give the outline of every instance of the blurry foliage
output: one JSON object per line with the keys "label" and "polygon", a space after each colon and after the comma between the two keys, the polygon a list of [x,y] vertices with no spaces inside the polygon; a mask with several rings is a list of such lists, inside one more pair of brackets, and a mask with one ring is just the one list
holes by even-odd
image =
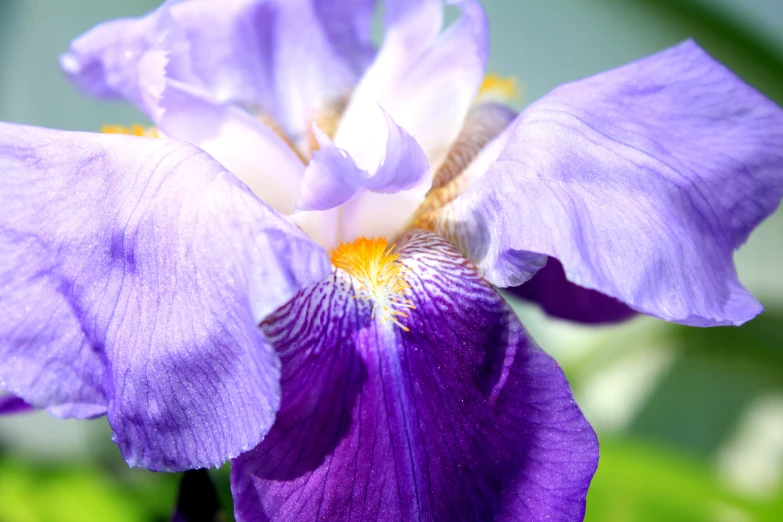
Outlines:
{"label": "blurry foliage", "polygon": [[78,522],[86,520],[121,522],[168,521],[176,493],[177,475],[152,473],[142,470],[125,469],[117,475],[88,461],[80,465],[47,466],[0,456],[0,522]]}
{"label": "blurry foliage", "polygon": [[647,436],[675,445],[693,454],[709,457],[714,455],[736,424],[741,414],[754,399],[771,392],[783,392],[783,310],[769,310],[741,327],[693,328],[671,325],[662,333],[678,352],[679,357],[674,366],[658,385],[656,393],[639,413],[630,430],[631,434]]}
{"label": "blurry foliage", "polygon": [[772,499],[762,501],[748,499],[731,492],[717,482],[711,469],[704,462],[684,453],[677,453],[668,448],[627,440],[619,440],[603,437],[601,444],[601,460],[588,497],[587,522],[703,522],[730,521],[779,522],[783,500],[783,490]]}

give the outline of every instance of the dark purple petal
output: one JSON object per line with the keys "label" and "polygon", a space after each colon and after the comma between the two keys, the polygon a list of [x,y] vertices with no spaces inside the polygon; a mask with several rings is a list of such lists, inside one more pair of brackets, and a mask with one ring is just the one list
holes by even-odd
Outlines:
{"label": "dark purple petal", "polygon": [[0,415],[29,412],[34,410],[35,408],[20,398],[14,395],[4,395],[0,397]]}
{"label": "dark purple petal", "polygon": [[636,312],[618,300],[599,292],[582,287],[568,281],[561,263],[554,258],[549,258],[545,267],[541,269],[527,282],[519,286],[505,288],[506,291],[516,296],[536,303],[550,316],[573,321],[594,324],[610,323],[622,321],[635,316]]}
{"label": "dark purple petal", "polygon": [[232,461],[232,484],[237,520],[354,520],[358,521],[461,520],[563,520],[582,521],[586,492],[597,464],[598,448],[595,435],[575,404],[567,382],[556,362],[533,344],[505,302],[448,243],[430,234],[416,233],[403,239],[399,258],[410,270],[405,276],[412,289],[408,296],[416,307],[400,320],[410,331],[372,317],[371,303],[354,297],[355,281],[340,270],[327,280],[305,290],[261,325],[282,358],[283,401],[277,422],[260,446]]}
{"label": "dark purple petal", "polygon": [[615,70],[560,87],[526,109],[501,137],[487,147],[488,158],[477,158],[477,163],[492,164],[482,178],[445,208],[433,229],[451,238],[494,285],[515,286],[530,278],[530,253],[543,254],[559,259],[569,281],[618,299],[637,311],[672,321],[699,326],[741,324],[758,314],[763,308],[738,281],[732,258],[733,251],[744,243],[751,231],[778,206],[783,190],[783,111],[690,42]]}
{"label": "dark purple petal", "polygon": [[163,471],[216,465],[258,444],[273,421],[279,402],[279,359],[255,325],[303,287],[321,278],[331,269],[326,254],[296,227],[264,204],[208,155],[191,146],[168,140],[64,132],[0,123],[0,386],[59,417],[89,417],[107,412],[116,441],[129,464]]}

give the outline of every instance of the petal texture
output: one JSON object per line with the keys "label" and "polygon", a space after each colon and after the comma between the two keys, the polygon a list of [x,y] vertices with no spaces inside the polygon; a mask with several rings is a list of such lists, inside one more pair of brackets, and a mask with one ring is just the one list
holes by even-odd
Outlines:
{"label": "petal texture", "polygon": [[750,232],[778,206],[783,190],[783,111],[724,68],[691,41],[666,51],[601,75],[560,87],[524,111],[473,163],[492,165],[472,186],[433,217],[429,227],[452,239],[494,285],[515,286],[530,278],[538,254],[558,258],[571,282],[618,299],[638,311],[672,321],[699,326],[740,324],[761,312],[761,306],[738,281],[731,255],[747,238]]}
{"label": "petal texture", "polygon": [[416,308],[402,321],[409,331],[372,318],[371,303],[354,298],[356,281],[338,269],[331,278],[305,290],[261,325],[279,352],[283,366],[283,403],[274,428],[260,446],[232,461],[232,484],[237,520],[370,520],[393,521],[426,520],[583,520],[585,495],[598,459],[596,436],[574,403],[567,382],[557,364],[531,342],[511,310],[497,294],[449,244],[434,235],[418,232],[401,239],[400,259],[409,269],[405,276],[411,287],[409,296]]}
{"label": "petal texture", "polygon": [[216,465],[256,445],[273,421],[279,402],[279,359],[255,325],[291,297],[300,288],[321,278],[330,268],[326,254],[293,225],[263,203],[206,154],[193,147],[169,140],[62,132],[1,123],[0,140],[0,386],[59,417],[88,417],[107,413],[121,451],[128,463],[161,471]]}

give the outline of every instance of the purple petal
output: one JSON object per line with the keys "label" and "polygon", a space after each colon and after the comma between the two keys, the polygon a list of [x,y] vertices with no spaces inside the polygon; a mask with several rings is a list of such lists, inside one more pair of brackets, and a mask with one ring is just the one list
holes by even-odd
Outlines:
{"label": "purple petal", "polygon": [[175,470],[216,465],[256,445],[272,423],[279,402],[278,358],[255,325],[304,286],[318,280],[331,269],[326,254],[294,226],[260,201],[210,157],[194,147],[168,140],[64,132],[4,124],[0,126],[0,298],[0,384],[35,406],[61,417],[88,417],[107,412],[116,441],[129,464],[157,470]]}
{"label": "purple petal", "polygon": [[346,272],[338,271],[330,278],[305,290],[261,325],[282,358],[283,403],[275,426],[259,447],[232,461],[232,484],[237,520],[369,520],[392,521],[425,520],[583,520],[586,491],[598,462],[596,436],[573,401],[568,384],[556,362],[533,344],[506,303],[449,244],[434,235],[417,233],[403,239],[400,260],[411,269],[406,276],[415,308],[402,321],[411,331],[372,318],[371,303],[353,297],[357,290]]}
{"label": "purple petal", "polygon": [[0,415],[23,413],[34,411],[34,407],[29,404],[22,399],[14,395],[4,395],[0,397]]}
{"label": "purple petal", "polygon": [[530,253],[543,254],[559,259],[570,282],[618,299],[638,311],[672,321],[699,326],[741,324],[761,312],[761,306],[738,281],[731,254],[746,240],[750,232],[778,206],[783,190],[783,111],[712,59],[691,41],[615,70],[559,88],[525,110],[507,132],[486,148],[498,158],[483,177],[445,209],[435,229],[451,237],[494,285],[517,285],[528,279]]}
{"label": "purple petal", "polygon": [[166,58],[165,81],[180,81],[217,102],[229,102],[272,116],[290,133],[295,135],[307,131],[311,114],[347,96],[374,53],[369,34],[373,4],[372,0],[225,0],[217,3],[211,0],[191,0],[186,2],[167,2],[159,9],[142,18],[114,21],[100,25],[73,42],[69,50],[61,59],[64,70],[76,84],[91,93],[121,95],[139,103],[139,93],[153,87],[145,80],[145,67],[139,65],[150,50],[162,52]]}
{"label": "purple petal", "polygon": [[367,173],[363,170],[358,168],[351,157],[344,151],[337,148],[328,136],[315,126],[313,130],[320,147],[313,155],[311,162],[307,166],[296,203],[296,208],[303,211],[326,210],[339,206],[353,197],[365,184]]}
{"label": "purple petal", "polygon": [[143,108],[139,91],[137,64],[148,48],[147,35],[154,25],[154,17],[149,15],[141,18],[115,20],[101,24],[89,32],[72,41],[68,52],[60,56],[60,64],[63,71],[76,86],[88,94],[104,98],[125,98]]}
{"label": "purple petal", "polygon": [[[389,115],[385,113],[388,130],[388,136],[386,140],[386,152],[374,175],[358,167],[351,156],[345,151],[336,147],[330,138],[314,125],[314,135],[319,145],[306,169],[295,207],[303,211],[315,211],[331,209],[357,198],[342,209],[342,218],[349,223],[343,224],[343,230],[350,238],[366,235],[354,229],[374,224],[372,220],[377,214],[397,234],[409,220],[413,210],[405,203],[410,199],[414,208],[420,204],[427,189],[423,184],[429,180],[429,165],[422,149],[406,131],[395,124]],[[371,204],[368,212],[354,211],[363,207],[366,199],[373,200],[373,194],[368,194],[367,190],[382,194],[399,194],[398,198],[388,198],[383,205]],[[417,187],[415,194],[401,193]],[[374,229],[376,234],[383,229]]]}
{"label": "purple petal", "polygon": [[[451,144],[458,135],[465,117],[481,83],[487,58],[488,42],[487,20],[479,3],[473,0],[455,1],[462,11],[461,17],[435,39],[442,17],[440,2],[404,2],[390,10],[386,37],[377,57],[357,86],[335,136],[335,143],[353,156],[360,167],[370,164],[377,164],[383,149],[377,147],[378,137],[385,133],[385,123],[375,110],[376,105],[382,106],[399,126],[412,135],[427,155],[430,165],[435,168],[442,162]],[[361,156],[369,151],[379,157],[366,160]]]}
{"label": "purple petal", "polygon": [[300,183],[304,174],[305,165],[290,146],[273,130],[257,118],[231,104],[225,103],[214,103],[177,82],[171,81],[167,86],[159,100],[162,113],[157,122],[159,127],[168,136],[194,144],[211,155],[246,184],[257,195],[276,209],[284,213],[289,213],[293,210]]}
{"label": "purple petal", "polygon": [[568,281],[561,263],[554,258],[549,258],[546,266],[538,271],[531,280],[519,286],[505,288],[506,291],[516,296],[536,303],[550,316],[573,321],[592,324],[612,323],[626,320],[635,316],[636,312],[618,300],[599,292],[582,287]]}
{"label": "purple petal", "polygon": [[367,188],[372,191],[386,194],[390,194],[413,188],[429,176],[430,171],[426,155],[414,138],[402,128],[398,126],[387,112],[383,111],[386,121],[388,132],[384,157],[376,172],[366,181]]}

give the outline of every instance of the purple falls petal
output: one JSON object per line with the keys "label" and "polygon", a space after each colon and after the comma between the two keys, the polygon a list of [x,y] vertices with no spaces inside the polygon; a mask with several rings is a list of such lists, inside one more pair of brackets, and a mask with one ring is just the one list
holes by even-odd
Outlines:
{"label": "purple falls petal", "polygon": [[733,251],[744,243],[751,231],[778,206],[783,190],[783,111],[689,41],[669,50],[609,72],[560,87],[524,111],[498,141],[486,147],[497,159],[478,182],[446,207],[435,230],[452,238],[493,285],[516,286],[529,278],[529,253],[545,254],[561,261],[568,281],[618,299],[635,310],[667,320],[697,326],[741,324],[761,312],[762,307],[738,281],[732,258]]}
{"label": "purple falls petal", "polygon": [[34,407],[15,395],[2,395],[0,398],[0,415],[23,413],[34,411]]}
{"label": "purple falls petal", "polygon": [[0,329],[0,386],[59,417],[89,417],[106,412],[117,442],[128,464],[159,470],[176,470],[217,465],[257,445],[273,421],[279,402],[279,359],[255,325],[294,295],[298,289],[322,278],[331,268],[325,253],[295,226],[265,205],[209,156],[194,147],[169,140],[64,132],[0,123]]}
{"label": "purple falls petal", "polygon": [[591,324],[599,324],[619,322],[635,317],[636,312],[620,301],[602,293],[579,286],[567,280],[562,264],[556,258],[549,258],[546,265],[541,269],[527,282],[519,286],[504,289],[515,296],[538,304],[548,315],[562,319]]}
{"label": "purple falls petal", "polygon": [[330,278],[305,290],[261,325],[282,358],[283,402],[275,426],[259,447],[232,461],[232,484],[237,520],[424,521],[459,520],[489,521],[583,520],[587,489],[598,461],[596,436],[574,402],[567,382],[556,362],[533,344],[506,303],[448,243],[433,235],[419,232],[402,239],[401,259],[410,269],[406,278],[413,290],[409,296],[416,308],[403,321],[410,331],[372,319],[370,303],[353,297],[357,290],[348,276],[339,270]]}

